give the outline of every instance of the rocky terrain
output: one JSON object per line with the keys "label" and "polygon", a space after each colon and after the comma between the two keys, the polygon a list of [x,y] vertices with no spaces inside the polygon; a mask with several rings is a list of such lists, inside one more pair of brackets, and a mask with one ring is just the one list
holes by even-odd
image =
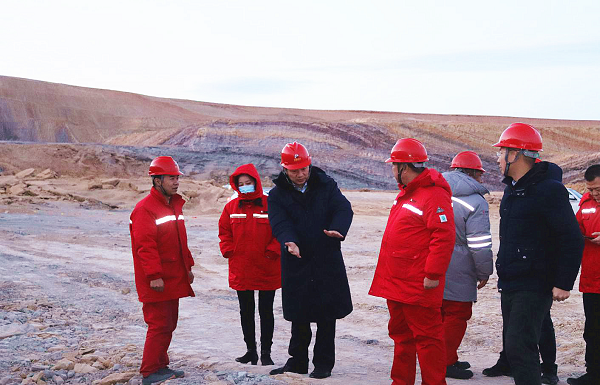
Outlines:
{"label": "rocky terrain", "polygon": [[[512,117],[437,115],[366,111],[325,111],[239,106],[152,97],[122,92],[94,89],[0,76],[0,141],[16,142],[90,144],[111,146],[92,148],[96,153],[104,151],[121,153],[145,163],[156,154],[173,155],[189,173],[198,173],[201,179],[222,178],[230,173],[238,164],[253,162],[267,175],[277,173],[279,152],[286,142],[298,140],[307,146],[317,165],[334,175],[343,188],[393,189],[396,185],[389,179],[389,167],[383,163],[396,140],[402,137],[416,137],[426,145],[431,159],[430,166],[446,171],[454,154],[469,148],[479,153],[488,172],[484,183],[495,191],[501,188],[494,150],[490,145],[496,142],[502,130],[512,122],[523,121],[537,126],[544,138],[544,158],[560,164],[565,169],[565,181],[572,184],[581,181],[581,171],[600,160],[600,122],[533,119]],[[14,163],[22,160],[1,156],[0,168],[21,170],[26,167]],[[107,173],[123,170],[107,159]],[[28,167],[44,167],[30,162]],[[29,160],[35,160],[35,153]]]}
{"label": "rocky terrain", "polygon": [[[148,184],[146,179],[105,178],[83,182],[78,178],[65,177],[42,179],[37,172],[23,170],[18,177],[31,193],[9,198],[8,194],[0,194],[0,335],[0,384],[140,384],[138,372],[146,329],[134,285],[128,225],[128,216],[134,204],[147,193]],[[196,297],[181,300],[180,319],[170,350],[171,366],[186,370],[186,378],[168,381],[174,384],[329,384],[336,385],[388,384],[393,346],[387,334],[388,315],[384,300],[368,295],[383,231],[396,192],[343,191],[352,203],[355,217],[343,250],[355,311],[338,323],[336,343],[336,366],[332,377],[325,380],[312,380],[306,375],[290,374],[268,376],[269,367],[242,365],[232,360],[245,351],[240,325],[237,297],[227,284],[227,263],[218,250],[217,225],[219,214],[231,192],[208,182],[188,181],[180,189],[190,199],[184,208],[190,247],[196,262],[194,268]],[[470,384],[512,384],[512,379],[505,377],[489,380],[480,371],[494,364],[501,347],[501,320],[499,295],[496,288],[497,278],[494,273],[487,286],[481,289],[459,356],[472,364],[475,375]],[[562,380],[582,372],[584,363],[582,295],[575,290],[565,303],[555,303],[552,311],[557,335],[559,375]],[[276,326],[272,357],[277,365],[285,363],[290,324],[282,319],[280,291],[275,298]],[[494,246],[497,250],[498,205],[493,202],[490,209]],[[449,384],[461,384],[462,380],[449,380]],[[490,202],[498,201],[495,193]],[[55,188],[55,194],[45,193]]]}
{"label": "rocky terrain", "polygon": [[[238,106],[159,98],[114,91],[90,89],[0,76],[0,331],[0,384],[140,384],[139,367],[146,329],[135,290],[127,219],[134,205],[149,192],[148,164],[157,155],[172,155],[185,173],[179,190],[188,202],[184,208],[191,249],[196,261],[194,289],[197,297],[181,300],[180,321],[170,349],[171,366],[186,370],[186,378],[168,381],[175,384],[388,384],[393,346],[387,334],[388,313],[384,301],[368,295],[383,231],[397,188],[384,161],[397,138],[411,136],[423,140],[429,151],[432,166],[444,172],[454,154],[467,148],[480,152],[487,170],[483,181],[493,192],[489,198],[494,247],[497,251],[498,205],[500,178],[492,145],[507,124],[521,120],[535,125],[544,135],[544,158],[563,166],[565,183],[583,192],[582,172],[588,165],[600,162],[600,121],[565,121],[503,117],[433,115],[360,111],[316,111]],[[305,375],[289,374],[268,377],[268,367],[237,364],[233,359],[244,352],[236,294],[227,285],[227,264],[218,251],[217,220],[232,191],[225,188],[230,173],[240,164],[252,162],[258,167],[266,187],[279,171],[279,152],[285,143],[296,139],[308,146],[315,163],[335,178],[354,207],[355,218],[343,250],[354,303],[354,312],[338,323],[336,345],[337,360],[332,378],[314,381]],[[511,378],[485,378],[480,371],[494,364],[501,347],[500,303],[495,273],[481,291],[460,352],[461,359],[471,362],[475,375],[470,384],[512,384]],[[565,303],[555,303],[552,311],[557,335],[559,375],[563,385],[568,376],[581,374],[584,368],[583,315],[581,296],[576,289]],[[276,327],[272,357],[277,365],[285,363],[290,326],[282,317],[280,292],[275,299]],[[461,384],[461,380],[449,380],[448,384]]]}

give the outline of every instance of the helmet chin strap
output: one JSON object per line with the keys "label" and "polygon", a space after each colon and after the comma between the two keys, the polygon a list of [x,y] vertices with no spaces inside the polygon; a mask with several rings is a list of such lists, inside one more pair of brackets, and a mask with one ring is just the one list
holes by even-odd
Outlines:
{"label": "helmet chin strap", "polygon": [[403,169],[401,171],[400,167],[404,166],[403,165],[402,163],[399,163],[398,169],[398,173],[396,179],[397,183],[403,186],[405,186],[406,185],[402,182],[402,178],[401,176]]}
{"label": "helmet chin strap", "polygon": [[506,177],[510,176],[508,174],[510,166],[510,165],[518,160],[520,155],[521,155],[521,151],[518,151],[516,156],[514,160],[511,162],[508,161],[508,155],[510,151],[507,149],[505,153],[505,164],[506,164],[504,172],[504,176]]}
{"label": "helmet chin strap", "polygon": [[162,184],[164,180],[164,175],[161,175],[160,178],[161,182],[160,186],[158,186],[159,191],[165,196],[165,197],[170,198],[170,197],[166,192]]}

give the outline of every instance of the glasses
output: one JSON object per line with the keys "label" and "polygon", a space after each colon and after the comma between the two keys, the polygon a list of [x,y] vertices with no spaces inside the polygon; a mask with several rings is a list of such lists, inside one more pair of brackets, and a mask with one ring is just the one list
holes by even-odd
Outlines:
{"label": "glasses", "polygon": [[501,157],[505,155],[505,153],[513,151],[521,151],[517,149],[508,148],[504,148],[501,150],[496,152],[497,157]]}

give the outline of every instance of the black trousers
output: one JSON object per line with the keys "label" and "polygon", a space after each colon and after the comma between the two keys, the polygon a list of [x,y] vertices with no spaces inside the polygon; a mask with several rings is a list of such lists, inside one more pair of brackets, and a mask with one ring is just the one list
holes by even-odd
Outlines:
{"label": "black trousers", "polygon": [[[320,370],[326,370],[331,371],[335,363],[335,335],[336,319],[316,322],[317,326],[317,330],[313,354],[313,365]],[[309,322],[292,322],[291,333],[291,337],[288,352],[290,356],[286,364],[291,367],[303,371],[307,371],[309,361],[308,354],[308,350],[312,337],[311,327]]]}
{"label": "black trousers", "polygon": [[586,352],[585,356],[587,372],[595,377],[600,378],[600,294],[596,293],[583,293],[583,301],[585,317],[585,323],[583,336],[586,343]]}
{"label": "black trousers", "polygon": [[[270,352],[271,350],[274,328],[273,304],[274,302],[275,290],[271,291],[259,291],[258,298],[258,303],[260,320],[261,336],[261,352]],[[240,307],[241,324],[245,342],[248,350],[256,350],[255,323],[255,298],[253,289],[246,291],[237,291],[238,299]]]}
{"label": "black trousers", "polygon": [[501,305],[503,320],[503,345],[516,385],[530,385],[541,384],[541,371],[538,345],[540,340],[542,325],[545,317],[549,312],[552,305],[552,294],[526,291],[515,291],[501,294]]}
{"label": "black trousers", "polygon": [[[542,373],[557,374],[556,355],[556,343],[555,332],[551,316],[550,311],[545,315],[543,320],[539,343],[538,345],[541,358],[541,369]],[[498,361],[499,364],[506,368],[510,368],[504,349],[500,354],[500,357]]]}

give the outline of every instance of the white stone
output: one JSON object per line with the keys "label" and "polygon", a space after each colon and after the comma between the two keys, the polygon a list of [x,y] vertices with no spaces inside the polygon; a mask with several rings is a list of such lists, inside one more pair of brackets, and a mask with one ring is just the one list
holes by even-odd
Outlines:
{"label": "white stone", "polygon": [[79,363],[78,363],[74,365],[74,369],[73,370],[77,373],[93,373],[98,371],[99,370],[87,364]]}
{"label": "white stone", "polygon": [[64,358],[60,360],[51,368],[54,370],[70,370],[74,369],[75,363],[72,361],[65,358]]}
{"label": "white stone", "polygon": [[34,330],[35,328],[29,324],[12,323],[3,325],[0,326],[0,340],[5,338],[10,337],[17,335],[25,334]]}
{"label": "white stone", "polygon": [[19,173],[15,174],[15,178],[16,177],[20,179],[26,178],[34,174],[35,170],[34,168],[31,168],[20,171]]}
{"label": "white stone", "polygon": [[114,373],[100,380],[99,385],[113,385],[119,383],[125,383],[127,382],[137,374],[137,372],[127,372],[123,373]]}

